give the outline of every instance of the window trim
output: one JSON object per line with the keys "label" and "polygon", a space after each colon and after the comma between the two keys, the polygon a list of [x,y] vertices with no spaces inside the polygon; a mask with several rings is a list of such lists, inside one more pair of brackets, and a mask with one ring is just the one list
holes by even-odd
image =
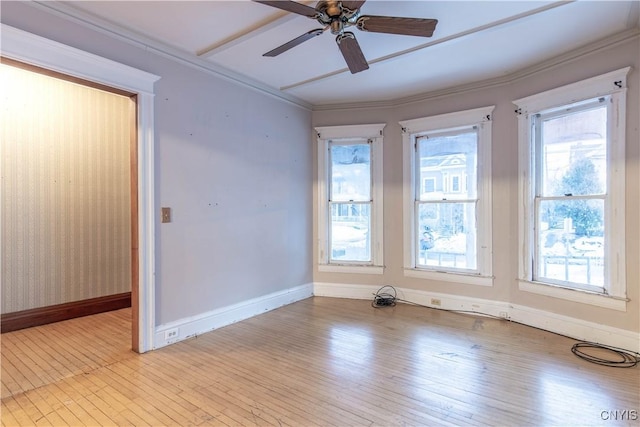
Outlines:
{"label": "window trim", "polygon": [[[404,272],[404,276],[483,286],[493,286],[492,265],[492,206],[491,183],[491,140],[492,128],[491,117],[495,105],[398,122],[402,128],[403,148],[403,198]],[[477,246],[477,273],[451,270],[444,271],[433,268],[417,267],[415,249],[416,243],[415,222],[416,166],[414,146],[417,138],[427,133],[453,131],[472,128],[478,126],[478,154],[477,177],[478,181],[476,215],[482,219],[476,230]]]}
{"label": "window trim", "polygon": [[[386,124],[367,124],[363,125],[327,126],[315,127],[318,146],[317,219],[317,254],[318,272],[334,272],[364,274],[383,274],[384,269],[383,254],[384,250],[383,237],[383,151],[382,147],[383,139],[383,130]],[[328,145],[330,140],[351,139],[356,138],[371,140],[372,185],[371,190],[372,205],[371,212],[371,262],[365,263],[354,261],[350,261],[338,263],[330,262],[329,251],[328,220],[329,198],[328,200],[329,182]]]}
{"label": "window trim", "polygon": [[[625,212],[625,156],[626,96],[627,88],[626,77],[631,67],[621,69],[513,101],[517,108],[518,121],[519,171],[518,191],[519,195],[519,223],[518,237],[520,252],[518,256],[518,278],[520,290],[553,297],[622,311],[626,311]],[[602,294],[576,288],[565,287],[555,284],[533,281],[533,252],[535,212],[532,208],[535,188],[531,183],[532,172],[536,168],[531,139],[531,116],[539,112],[570,105],[601,96],[610,97],[612,115],[608,149],[609,158],[608,163],[607,187],[610,194],[610,204],[604,209],[608,218],[605,236],[608,243],[607,256],[610,260],[607,293]]]}

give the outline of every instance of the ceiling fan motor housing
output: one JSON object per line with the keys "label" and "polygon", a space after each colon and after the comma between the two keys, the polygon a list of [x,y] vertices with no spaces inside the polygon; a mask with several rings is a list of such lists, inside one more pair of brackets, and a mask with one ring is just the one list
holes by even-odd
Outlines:
{"label": "ceiling fan motor housing", "polygon": [[332,34],[337,35],[343,32],[344,28],[355,24],[359,15],[359,10],[351,10],[342,6],[342,2],[334,0],[320,0],[316,6],[317,15],[317,19],[320,24],[330,26],[330,30]]}

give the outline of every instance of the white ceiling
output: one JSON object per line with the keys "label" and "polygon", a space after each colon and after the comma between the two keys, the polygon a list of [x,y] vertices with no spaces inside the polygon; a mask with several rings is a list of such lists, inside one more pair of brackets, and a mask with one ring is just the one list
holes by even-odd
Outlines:
{"label": "white ceiling", "polygon": [[[263,86],[288,98],[313,106],[392,100],[446,90],[480,81],[502,77],[600,40],[628,31],[639,31],[639,1],[591,1],[583,0],[567,2],[525,1],[396,1],[368,0],[361,9],[362,14],[428,18],[439,20],[433,37],[426,38],[354,31],[371,69],[351,75],[332,36],[328,31],[274,58],[262,57],[264,53],[310,30],[322,27],[317,21],[247,0],[232,1],[76,1],[43,3],[89,22],[97,23],[126,36],[177,54],[190,61],[233,75],[255,86]],[[305,1],[306,5],[315,6],[316,1]]]}

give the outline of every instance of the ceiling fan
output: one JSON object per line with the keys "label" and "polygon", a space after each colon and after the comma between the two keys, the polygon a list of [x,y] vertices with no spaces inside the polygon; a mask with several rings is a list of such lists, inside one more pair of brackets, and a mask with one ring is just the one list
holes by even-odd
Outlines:
{"label": "ceiling fan", "polygon": [[317,20],[323,27],[308,32],[262,55],[273,58],[310,39],[320,35],[329,28],[332,34],[336,35],[336,42],[352,74],[369,69],[368,64],[353,32],[345,31],[346,28],[353,26],[363,31],[427,37],[431,37],[438,21],[434,19],[411,18],[383,16],[360,15],[360,9],[366,0],[339,1],[335,0],[322,0],[318,2],[315,8],[296,2],[287,0],[266,1],[260,0],[253,1],[311,18]]}

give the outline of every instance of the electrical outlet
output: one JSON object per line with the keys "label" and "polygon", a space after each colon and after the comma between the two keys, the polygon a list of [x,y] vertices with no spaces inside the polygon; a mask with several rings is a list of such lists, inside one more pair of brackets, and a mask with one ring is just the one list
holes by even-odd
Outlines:
{"label": "electrical outlet", "polygon": [[173,328],[175,329],[172,329],[165,331],[165,341],[167,341],[174,340],[178,338],[179,329],[177,328]]}
{"label": "electrical outlet", "polygon": [[430,303],[434,306],[441,306],[441,300],[436,298],[431,298]]}

